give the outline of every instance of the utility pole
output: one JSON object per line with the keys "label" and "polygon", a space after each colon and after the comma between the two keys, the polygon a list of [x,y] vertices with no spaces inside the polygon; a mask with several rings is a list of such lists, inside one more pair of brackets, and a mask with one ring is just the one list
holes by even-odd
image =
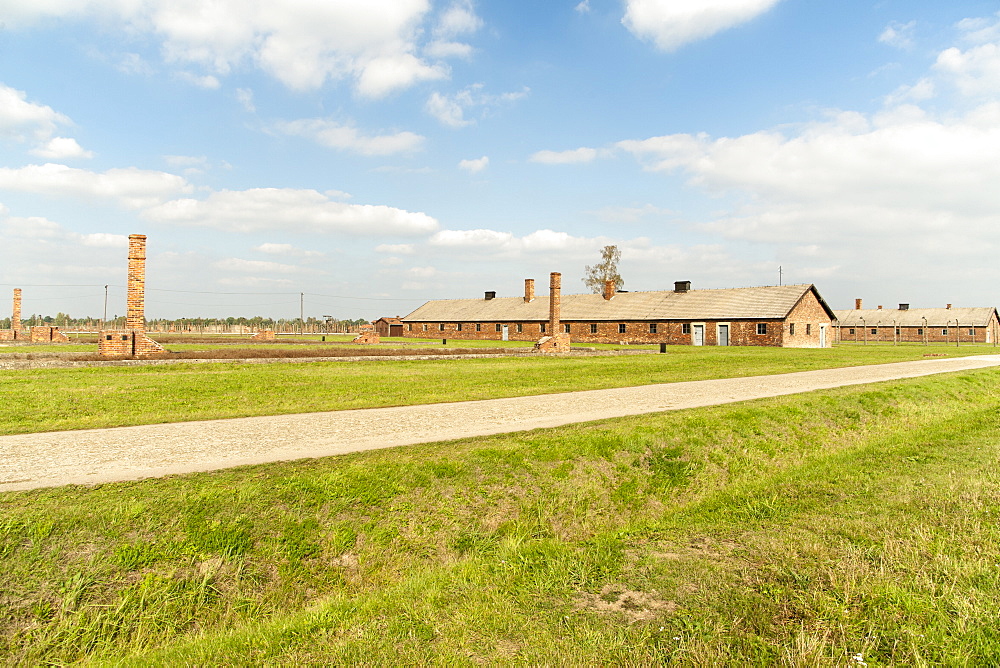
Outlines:
{"label": "utility pole", "polygon": [[108,286],[106,283],[105,288],[104,305],[102,323],[101,327],[102,331],[106,326],[107,314],[108,290]]}
{"label": "utility pole", "polygon": [[783,285],[782,284],[782,276],[783,274],[781,265],[779,265],[779,286]]}
{"label": "utility pole", "polygon": [[300,335],[304,334],[304,293],[300,291]]}

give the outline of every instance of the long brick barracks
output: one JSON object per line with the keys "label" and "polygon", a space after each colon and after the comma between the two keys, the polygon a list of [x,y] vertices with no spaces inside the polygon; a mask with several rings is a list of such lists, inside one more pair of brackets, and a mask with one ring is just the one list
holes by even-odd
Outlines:
{"label": "long brick barracks", "polygon": [[834,314],[813,284],[722,289],[693,290],[687,281],[676,282],[673,290],[633,292],[615,291],[613,282],[608,281],[602,294],[560,295],[557,288],[548,300],[536,299],[534,279],[526,279],[523,297],[497,297],[495,292],[486,292],[483,299],[431,300],[402,319],[402,336],[418,338],[479,339],[534,341],[555,335],[568,335],[573,343],[659,343],[675,345],[814,347],[829,347],[832,343]]}

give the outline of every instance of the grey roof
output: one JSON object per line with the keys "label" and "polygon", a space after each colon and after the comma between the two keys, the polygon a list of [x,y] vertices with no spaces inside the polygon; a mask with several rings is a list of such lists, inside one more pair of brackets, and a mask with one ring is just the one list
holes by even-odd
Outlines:
{"label": "grey roof", "polygon": [[[565,321],[681,320],[758,319],[783,319],[807,292],[812,290],[832,319],[833,314],[811,284],[721,289],[693,290],[682,293],[671,291],[618,292],[608,301],[598,294],[581,294],[561,295],[561,319]],[[409,322],[498,322],[547,321],[549,317],[549,296],[543,295],[526,304],[521,296],[486,299],[454,299],[429,301],[402,319]]]}
{"label": "grey roof", "polygon": [[866,309],[838,310],[834,311],[840,327],[902,326],[907,327],[941,327],[956,326],[956,319],[959,326],[987,326],[992,318],[997,318],[995,307],[966,307],[964,308],[922,308],[901,310],[897,309]]}

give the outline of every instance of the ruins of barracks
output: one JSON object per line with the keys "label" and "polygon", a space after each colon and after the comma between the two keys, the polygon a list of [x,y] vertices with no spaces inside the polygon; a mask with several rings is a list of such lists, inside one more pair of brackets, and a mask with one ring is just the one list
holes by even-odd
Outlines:
{"label": "ruins of barracks", "polygon": [[721,289],[692,289],[689,281],[677,281],[673,290],[632,292],[616,291],[612,281],[608,281],[602,293],[555,295],[557,302],[554,306],[560,312],[558,332],[551,332],[550,301],[536,298],[534,279],[525,279],[524,295],[516,297],[497,297],[495,292],[486,292],[483,298],[434,300],[426,303],[402,319],[404,337],[423,338],[535,341],[554,334],[568,334],[573,343],[607,343],[727,346],[765,346],[815,348],[832,346],[834,313],[812,284]]}
{"label": "ruins of barracks", "polygon": [[910,308],[909,304],[901,303],[897,309],[885,309],[880,305],[875,309],[864,309],[862,299],[856,299],[854,310],[836,310],[838,341],[859,343],[902,342],[959,344],[966,343],[997,343],[1000,339],[1000,319],[995,307],[968,307],[954,308],[951,303],[942,308]]}

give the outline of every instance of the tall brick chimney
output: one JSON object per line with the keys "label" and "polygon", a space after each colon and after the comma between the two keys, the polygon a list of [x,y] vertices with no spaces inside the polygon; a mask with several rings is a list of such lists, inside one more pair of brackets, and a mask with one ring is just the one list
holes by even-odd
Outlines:
{"label": "tall brick chimney", "polygon": [[532,302],[535,298],[534,283],[534,279],[525,279],[524,292],[524,302],[528,303]]}
{"label": "tall brick chimney", "polygon": [[146,256],[146,235],[133,234],[129,236],[127,291],[127,307],[126,330],[145,332],[144,303],[145,264]]}
{"label": "tall brick chimney", "polygon": [[861,310],[863,301],[862,298],[856,298],[855,301],[855,310]]}
{"label": "tall brick chimney", "polygon": [[559,334],[561,298],[561,273],[553,271],[550,275],[550,304],[549,335]]}
{"label": "tall brick chimney", "polygon": [[605,300],[609,300],[615,295],[616,289],[616,282],[612,279],[610,279],[605,281],[604,285],[603,296]]}
{"label": "tall brick chimney", "polygon": [[21,330],[21,310],[22,290],[16,287],[13,291],[13,306],[11,324],[11,329],[14,334],[15,339],[19,338],[19,334]]}

